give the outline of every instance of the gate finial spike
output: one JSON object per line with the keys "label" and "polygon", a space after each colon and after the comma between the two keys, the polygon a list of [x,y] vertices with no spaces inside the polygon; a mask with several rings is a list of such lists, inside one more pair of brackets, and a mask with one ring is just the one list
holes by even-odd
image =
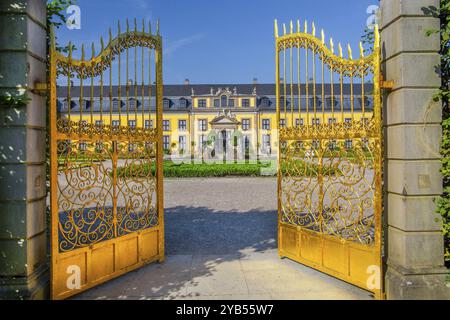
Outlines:
{"label": "gate finial spike", "polygon": [[297,33],[300,33],[301,31],[300,25],[300,21],[298,18],[297,23]]}
{"label": "gate finial spike", "polygon": [[101,45],[101,50],[103,53],[104,47],[104,40],[102,35],[100,39]]}
{"label": "gate finial spike", "polygon": [[82,46],[82,51],[81,60],[84,61],[85,59],[85,47],[83,43]]}
{"label": "gate finial spike", "polygon": [[376,24],[374,28],[374,47],[376,50],[379,46],[380,42],[380,37],[378,24]]}
{"label": "gate finial spike", "polygon": [[50,45],[52,49],[55,49],[56,44],[54,43],[56,43],[55,39],[54,28],[55,27],[51,26],[50,31]]}
{"label": "gate finial spike", "polygon": [[68,56],[70,61],[72,58],[73,50],[73,46],[71,40],[69,43],[69,51]]}
{"label": "gate finial spike", "polygon": [[109,47],[112,41],[112,30],[113,29],[109,28],[109,43],[108,45]]}
{"label": "gate finial spike", "polygon": [[332,37],[330,39],[330,49],[333,54],[334,54],[334,43]]}
{"label": "gate finial spike", "polygon": [[293,34],[294,30],[293,23],[292,19],[290,22],[290,33]]}
{"label": "gate finial spike", "polygon": [[339,51],[339,55],[342,59],[343,55],[343,51],[341,43],[339,42],[338,47]]}
{"label": "gate finial spike", "polygon": [[316,36],[316,29],[315,24],[316,23],[312,22],[312,35],[315,36]]}
{"label": "gate finial spike", "polygon": [[359,42],[360,56],[362,58],[364,58],[364,50],[362,42]]}
{"label": "gate finial spike", "polygon": [[283,25],[283,35],[286,35],[286,26],[284,22]]}
{"label": "gate finial spike", "polygon": [[322,44],[325,44],[325,33],[323,29],[321,29],[321,36]]}
{"label": "gate finial spike", "polygon": [[142,33],[145,33],[145,19],[143,19],[142,22]]}
{"label": "gate finial spike", "polygon": [[92,54],[92,60],[95,56],[95,45],[93,41],[91,46]]}
{"label": "gate finial spike", "polygon": [[121,27],[120,20],[118,20],[118,35],[122,34],[121,33]]}
{"label": "gate finial spike", "polygon": [[308,24],[307,20],[305,20],[304,25],[304,33],[308,33]]}
{"label": "gate finial spike", "polygon": [[149,29],[149,34],[152,34],[152,29],[151,22],[150,19],[148,23]]}
{"label": "gate finial spike", "polygon": [[279,37],[278,28],[278,22],[276,18],[274,21],[274,28],[275,38],[278,38]]}
{"label": "gate finial spike", "polygon": [[160,21],[161,20],[157,19],[156,32],[159,37],[160,34]]}
{"label": "gate finial spike", "polygon": [[350,60],[353,60],[352,51],[350,44],[349,43],[347,47],[348,49],[348,55]]}
{"label": "gate finial spike", "polygon": [[127,17],[126,22],[126,32],[128,33],[130,29],[129,26],[129,21]]}
{"label": "gate finial spike", "polygon": [[137,33],[137,20],[138,19],[134,18],[134,32]]}

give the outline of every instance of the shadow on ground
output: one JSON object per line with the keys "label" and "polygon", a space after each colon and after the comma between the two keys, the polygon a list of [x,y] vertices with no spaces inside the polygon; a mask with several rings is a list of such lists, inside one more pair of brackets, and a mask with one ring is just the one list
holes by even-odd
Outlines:
{"label": "shadow on ground", "polygon": [[241,250],[252,250],[256,252],[277,248],[277,211],[270,211],[252,210],[247,212],[217,211],[204,207],[193,207],[177,206],[177,207],[166,209],[165,223],[166,239],[166,253],[169,255],[199,255],[240,254]]}

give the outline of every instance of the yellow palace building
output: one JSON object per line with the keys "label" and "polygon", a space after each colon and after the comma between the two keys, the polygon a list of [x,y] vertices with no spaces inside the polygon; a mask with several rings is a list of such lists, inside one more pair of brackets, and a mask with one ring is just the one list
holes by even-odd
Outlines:
{"label": "yellow palace building", "polygon": [[[275,155],[277,151],[276,84],[260,84],[255,81],[249,84],[190,84],[187,79],[183,85],[165,85],[163,103],[163,147],[166,153],[185,155],[204,153],[205,147],[217,154],[230,152],[233,147],[240,146],[238,156],[242,157],[249,152],[255,152],[259,155]],[[81,121],[98,125],[126,126],[141,128],[152,128],[156,119],[155,114],[155,97],[148,94],[149,88],[141,90],[140,86],[129,83],[130,92],[144,92],[143,96],[136,95],[124,97],[125,86],[121,87],[119,98],[119,86],[111,87],[111,95],[101,92],[101,87],[85,87],[82,91],[90,96],[81,101],[83,105],[80,111],[80,87],[70,87],[70,94],[67,87],[58,87],[58,107],[61,117],[68,117],[69,113],[71,121],[77,122]],[[347,122],[372,118],[373,102],[370,96],[372,85],[365,85],[366,97],[361,96],[361,86],[356,84],[353,88],[354,99],[351,99],[351,84],[333,85],[325,84],[322,92],[322,86],[316,90],[316,97],[310,95],[314,85],[310,85],[308,96],[306,92],[306,85],[301,85],[300,95],[296,88],[280,101],[281,113],[280,126],[283,127],[286,123],[298,126],[338,122]],[[133,116],[126,116],[126,110],[133,111]],[[283,111],[285,107],[288,111],[285,117]],[[70,109],[67,99],[70,95]],[[312,109],[315,104],[317,113]],[[338,94],[331,97],[331,92]],[[361,107],[364,101],[365,108]]]}

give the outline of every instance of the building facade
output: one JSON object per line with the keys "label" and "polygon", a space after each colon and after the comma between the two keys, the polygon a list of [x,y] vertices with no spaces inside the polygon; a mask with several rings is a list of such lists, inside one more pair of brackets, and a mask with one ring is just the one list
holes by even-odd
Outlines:
{"label": "building facade", "polygon": [[[178,155],[200,155],[206,158],[221,154],[241,158],[250,155],[276,155],[277,149],[276,88],[275,84],[256,84],[192,85],[187,82],[182,85],[165,85],[163,103],[163,148],[167,154]],[[130,83],[120,88],[116,86],[108,88],[94,87],[83,88],[83,93],[88,93],[88,97],[80,98],[80,87],[58,87],[58,106],[61,116],[76,122],[80,121],[101,125],[125,126],[143,128],[153,128],[155,124],[155,105],[154,88],[144,88]],[[281,113],[280,128],[288,123],[296,126],[319,125],[324,122],[329,123],[368,119],[372,117],[373,103],[370,97],[372,89],[370,85],[365,85],[366,96],[361,96],[361,85],[354,85],[352,90],[350,84],[332,87],[326,83],[318,96],[306,95],[306,86],[302,85],[303,90],[299,92],[295,89],[287,93],[280,103]],[[128,94],[123,97],[123,92],[140,92],[141,96]],[[311,84],[308,92],[314,92]],[[355,96],[351,100],[351,90]],[[331,92],[340,94],[332,96]],[[287,112],[283,115],[284,107]]]}

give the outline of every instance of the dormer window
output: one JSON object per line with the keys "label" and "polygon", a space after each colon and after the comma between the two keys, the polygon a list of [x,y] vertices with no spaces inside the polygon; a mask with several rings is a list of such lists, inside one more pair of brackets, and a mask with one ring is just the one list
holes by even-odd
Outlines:
{"label": "dormer window", "polygon": [[261,100],[261,106],[264,107],[269,107],[270,103],[269,99],[267,97],[263,97]]}
{"label": "dormer window", "polygon": [[181,108],[186,108],[187,106],[187,100],[183,98],[181,98],[179,102],[180,109]]}
{"label": "dormer window", "polygon": [[168,109],[166,108],[170,108],[170,100],[166,99],[164,99],[163,102],[163,108]]}

